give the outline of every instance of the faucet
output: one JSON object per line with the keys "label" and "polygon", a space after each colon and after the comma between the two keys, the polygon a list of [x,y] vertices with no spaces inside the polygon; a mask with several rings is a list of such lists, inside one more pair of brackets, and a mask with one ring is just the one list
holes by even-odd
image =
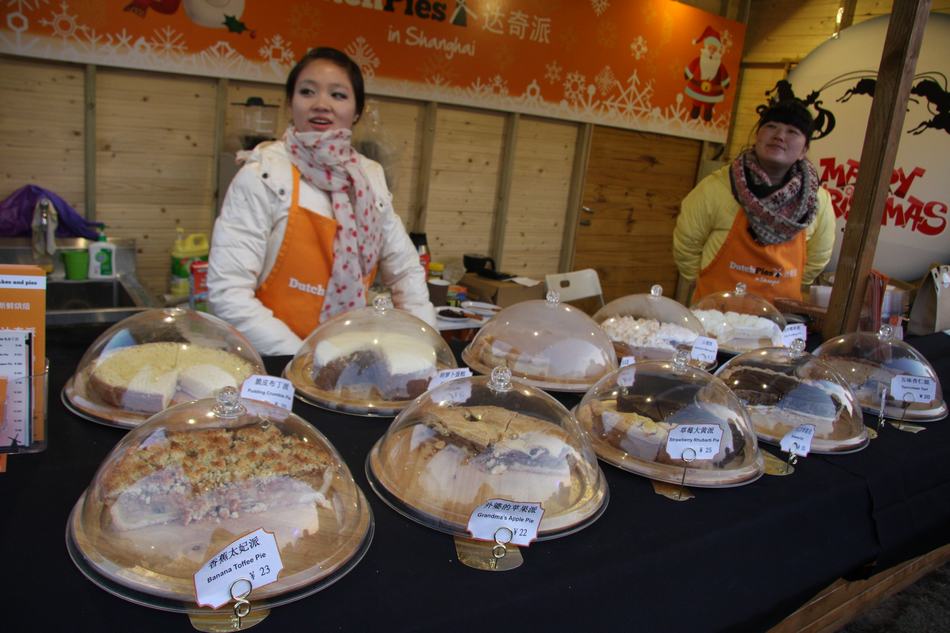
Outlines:
{"label": "faucet", "polygon": [[52,256],[56,253],[55,232],[58,223],[58,219],[55,209],[47,198],[41,198],[34,210],[32,225],[32,250],[34,263],[48,274],[54,271],[54,263]]}

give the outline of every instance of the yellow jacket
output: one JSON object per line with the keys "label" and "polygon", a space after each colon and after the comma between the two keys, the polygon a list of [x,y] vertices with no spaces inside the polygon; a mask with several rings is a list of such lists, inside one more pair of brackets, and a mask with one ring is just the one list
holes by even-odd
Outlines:
{"label": "yellow jacket", "polygon": [[[732,192],[729,175],[730,166],[726,165],[702,180],[682,201],[673,236],[673,255],[681,276],[688,281],[695,281],[700,271],[710,264],[724,243],[740,207]],[[829,193],[824,188],[818,187],[818,211],[812,222],[806,229],[806,241],[807,257],[802,279],[802,284],[810,284],[827,264],[831,256],[835,238],[835,218]]]}

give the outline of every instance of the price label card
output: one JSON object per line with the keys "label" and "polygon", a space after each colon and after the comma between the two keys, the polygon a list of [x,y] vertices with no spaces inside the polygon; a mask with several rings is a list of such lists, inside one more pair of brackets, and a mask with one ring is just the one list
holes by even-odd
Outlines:
{"label": "price label card", "polygon": [[295,390],[292,383],[286,379],[263,375],[252,375],[243,382],[240,397],[269,403],[291,411]]}
{"label": "price label card", "polygon": [[701,336],[696,338],[691,349],[690,358],[706,363],[715,363],[718,350],[718,344],[716,339]]}
{"label": "price label card", "polygon": [[226,604],[232,599],[231,588],[234,583],[241,580],[249,582],[252,590],[276,582],[283,566],[275,535],[260,528],[236,540],[209,559],[194,575],[197,605],[216,609]]}
{"label": "price label card", "polygon": [[495,542],[497,537],[501,543],[510,543],[521,546],[527,546],[536,538],[540,522],[544,512],[540,503],[522,503],[501,499],[492,499],[479,506],[472,512],[467,527],[473,538],[477,540]]}
{"label": "price label card", "polygon": [[892,377],[890,391],[892,397],[899,402],[924,403],[930,403],[936,398],[936,384],[933,378],[910,375],[899,375]]}
{"label": "price label card", "polygon": [[633,356],[625,356],[621,358],[619,365],[621,368],[627,366],[636,362],[635,357]]}
{"label": "price label card", "polygon": [[443,383],[459,378],[468,377],[472,376],[472,371],[468,368],[452,368],[438,371],[436,375],[430,380],[429,389],[431,389]]}
{"label": "price label card", "polygon": [[635,381],[636,368],[632,366],[624,366],[619,372],[617,378],[617,384],[624,387],[632,387]]}
{"label": "price label card", "polygon": [[815,425],[809,424],[801,424],[782,438],[780,442],[780,447],[783,451],[803,457],[807,457],[810,450],[810,446],[816,430]]}
{"label": "price label card", "polygon": [[711,460],[719,453],[723,432],[721,426],[714,424],[684,424],[673,428],[669,434],[666,445],[666,451],[672,459],[685,459],[686,461]]}
{"label": "price label card", "polygon": [[784,347],[791,347],[792,343],[797,339],[807,342],[807,330],[805,324],[799,323],[794,323],[786,326],[782,333],[782,343]]}

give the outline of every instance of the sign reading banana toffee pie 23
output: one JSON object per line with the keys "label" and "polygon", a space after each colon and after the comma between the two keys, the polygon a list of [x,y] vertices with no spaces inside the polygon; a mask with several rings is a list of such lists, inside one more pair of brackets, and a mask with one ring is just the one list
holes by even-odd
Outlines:
{"label": "sign reading banana toffee pie 23", "polygon": [[287,0],[108,0],[96,3],[62,0],[55,2],[6,1],[6,16],[0,23],[0,52],[31,57],[255,81],[283,83],[290,67],[310,46],[321,45],[343,49],[361,66],[370,93],[473,106],[725,142],[728,131],[745,30],[743,25],[671,0],[545,0],[313,0],[306,2]]}
{"label": "sign reading banana toffee pie 23", "polygon": [[[950,152],[950,15],[932,13],[928,20],[914,77],[885,208],[873,267],[889,275],[906,281],[920,279],[934,263],[950,263],[950,189],[950,163],[945,159]],[[882,16],[843,30],[838,39],[830,39],[809,54],[788,76],[795,95],[818,105],[820,132],[827,135],[812,142],[808,155],[817,168],[822,184],[830,191],[837,221],[838,237],[830,269],[835,267],[845,224],[850,211],[872,101],[877,83],[877,70],[888,24],[888,16]]]}

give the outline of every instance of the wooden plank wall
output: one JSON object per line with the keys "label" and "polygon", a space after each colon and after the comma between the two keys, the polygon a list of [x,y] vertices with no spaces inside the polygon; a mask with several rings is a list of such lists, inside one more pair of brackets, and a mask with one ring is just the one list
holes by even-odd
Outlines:
{"label": "wooden plank wall", "polygon": [[152,293],[159,294],[165,291],[170,253],[179,225],[186,233],[202,232],[210,235],[214,190],[213,174],[214,150],[215,81],[211,79],[101,68],[97,72],[96,98],[97,108],[96,160],[97,220],[105,222],[109,236],[136,238],[138,276]]}
{"label": "wooden plank wall", "polygon": [[[422,207],[433,257],[457,268],[463,253],[491,251],[493,220],[501,202],[498,197],[505,148],[514,147],[502,257],[506,270],[537,277],[557,269],[578,124],[523,116],[515,127],[517,139],[504,139],[506,114],[440,104],[436,110],[431,171],[422,175],[426,103],[373,96],[354,136],[378,143],[392,186],[396,211],[408,225]],[[216,192],[214,152],[215,112],[225,106],[225,141],[235,127],[234,109],[215,102],[218,85],[214,79],[140,72],[100,67],[96,73],[96,218],[109,224],[111,235],[138,239],[140,278],[156,295],[166,291],[169,252],[177,225],[189,232],[210,232]],[[57,191],[82,213],[84,192],[83,66],[0,56],[0,152],[0,197],[31,181]],[[747,142],[763,93],[795,63],[829,36],[840,0],[754,0],[750,3],[745,55],[738,88],[737,120],[723,159],[732,158]],[[227,81],[227,104],[258,96],[280,105],[279,130],[287,121],[282,85]],[[890,12],[891,1],[886,0],[856,0],[854,23]],[[718,4],[729,17],[738,17],[741,1],[693,2],[710,11]],[[933,9],[950,13],[950,0],[935,0]],[[660,142],[677,148],[677,140],[661,138]]]}
{"label": "wooden plank wall", "polygon": [[503,145],[504,114],[441,105],[437,112],[435,145],[433,155],[425,225],[428,241],[433,258],[455,266],[466,252],[486,253],[490,252],[492,223],[495,206],[495,196]]}
{"label": "wooden plank wall", "polygon": [[577,134],[577,124],[521,117],[516,145],[514,171],[509,201],[503,255],[503,269],[508,272],[543,279],[544,274],[558,271],[559,262]]}
{"label": "wooden plank wall", "polygon": [[80,66],[12,58],[0,56],[0,174],[0,200],[25,184],[37,184],[58,193],[80,213],[84,213],[84,69]]}

